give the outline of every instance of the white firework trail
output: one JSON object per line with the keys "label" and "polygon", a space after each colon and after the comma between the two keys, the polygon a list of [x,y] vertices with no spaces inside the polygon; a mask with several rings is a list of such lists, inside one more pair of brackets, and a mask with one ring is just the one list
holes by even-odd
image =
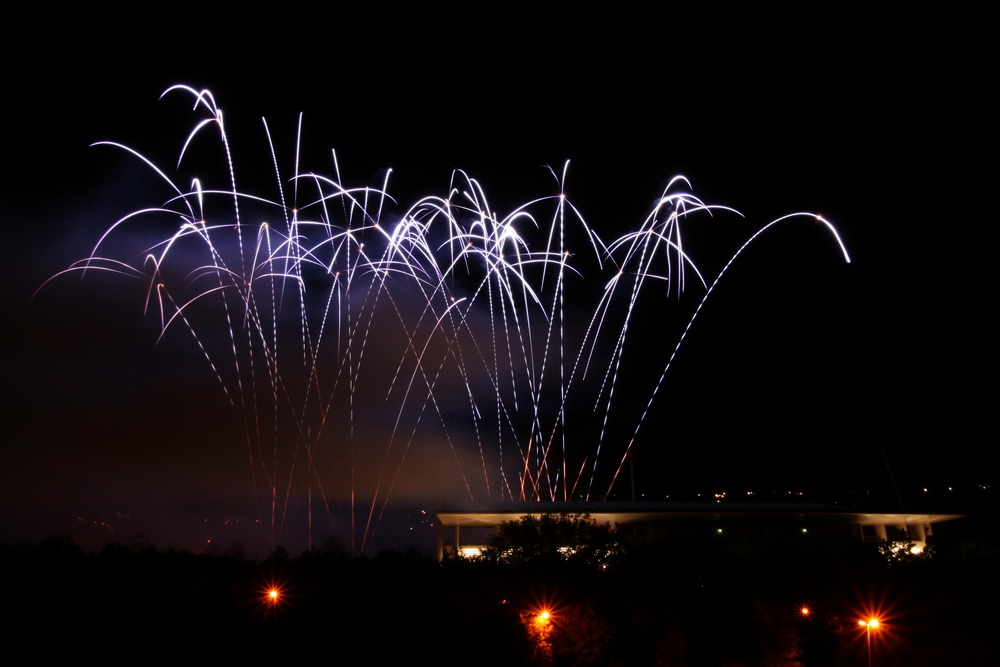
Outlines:
{"label": "white firework trail", "polygon": [[[332,176],[300,171],[302,124],[300,115],[291,176],[284,176],[268,125],[264,124],[277,196],[270,198],[240,190],[221,110],[210,91],[175,85],[163,95],[190,95],[198,120],[181,148],[173,177],[130,146],[102,141],[138,160],[170,191],[164,203],[128,213],[102,233],[90,254],[59,274],[104,271],[147,281],[146,309],[159,317],[162,338],[178,328],[192,337],[229,403],[241,413],[251,474],[270,508],[272,537],[276,542],[304,488],[318,495],[331,518],[340,504],[349,506],[352,547],[364,550],[391,498],[407,456],[428,424],[442,431],[470,500],[589,500],[607,465],[605,499],[633,448],[667,372],[705,302],[743,249],[773,225],[792,219],[818,221],[833,235],[845,261],[851,261],[833,225],[818,216],[801,213],[775,220],[754,233],[711,282],[705,278],[686,251],[681,228],[693,218],[736,211],[700,201],[682,176],[672,179],[639,228],[605,244],[565,194],[568,164],[554,177],[558,193],[530,201],[501,216],[491,208],[480,182],[456,170],[444,196],[425,196],[395,217],[387,179],[378,187],[344,186],[335,153]],[[655,288],[657,303],[678,302],[693,274],[703,294],[624,441],[608,427],[621,402],[616,391],[632,370],[624,351],[642,307],[639,296]],[[217,130],[227,182],[215,190],[185,167],[185,158],[211,127]],[[145,225],[156,228],[171,218],[176,230],[128,259],[103,254],[109,239]],[[383,442],[369,443],[358,432],[378,393],[380,422],[391,425]],[[605,286],[578,326],[568,310],[584,301],[592,270]],[[379,472],[361,482],[363,462],[374,463]],[[451,417],[458,401],[464,414],[457,433]],[[468,466],[468,449],[479,461]]]}

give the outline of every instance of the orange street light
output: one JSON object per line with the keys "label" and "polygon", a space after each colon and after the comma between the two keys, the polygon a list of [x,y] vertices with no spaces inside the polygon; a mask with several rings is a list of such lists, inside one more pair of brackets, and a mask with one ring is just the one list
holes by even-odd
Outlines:
{"label": "orange street light", "polygon": [[260,599],[263,606],[271,609],[275,609],[282,605],[286,602],[287,593],[285,588],[279,582],[267,582],[259,590],[261,596]]}
{"label": "orange street light", "polygon": [[877,630],[880,626],[880,622],[878,618],[874,617],[870,617],[867,619],[858,621],[859,626],[864,627],[866,631],[867,639],[868,666],[871,667],[872,663],[871,642],[871,634],[873,629]]}
{"label": "orange street light", "polygon": [[553,629],[552,622],[554,614],[547,608],[543,607],[522,613],[521,618],[528,632],[529,638],[534,647],[533,656],[542,664],[551,664],[552,656],[551,634]]}

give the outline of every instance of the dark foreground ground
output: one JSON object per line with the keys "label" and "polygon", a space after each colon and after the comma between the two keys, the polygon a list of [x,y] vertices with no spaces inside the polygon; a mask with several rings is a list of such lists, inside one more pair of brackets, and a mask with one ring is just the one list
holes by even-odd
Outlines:
{"label": "dark foreground ground", "polygon": [[[220,660],[258,663],[279,660],[323,660],[338,664],[433,663],[491,665],[781,665],[826,666],[867,664],[867,634],[857,620],[877,614],[882,624],[871,635],[872,665],[1000,665],[1000,646],[996,635],[999,551],[992,519],[971,517],[939,531],[932,558],[889,559],[873,545],[784,534],[724,535],[707,531],[655,536],[638,545],[618,536],[611,549],[581,550],[569,558],[538,548],[481,560],[435,562],[417,551],[389,551],[370,558],[349,555],[335,539],[295,557],[278,547],[265,559],[249,557],[236,545],[226,554],[198,555],[146,546],[109,545],[100,553],[83,553],[67,538],[56,536],[34,545],[0,545],[0,559],[7,574],[8,650],[24,647],[33,658],[55,657],[109,661]],[[276,603],[265,595],[271,585],[281,590]],[[547,621],[537,615],[545,608],[552,613]]]}

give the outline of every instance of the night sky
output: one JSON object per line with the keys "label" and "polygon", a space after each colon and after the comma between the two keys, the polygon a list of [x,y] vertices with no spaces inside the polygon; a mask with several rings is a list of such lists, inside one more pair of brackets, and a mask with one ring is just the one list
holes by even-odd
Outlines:
{"label": "night sky", "polygon": [[[531,199],[557,193],[549,172],[571,159],[567,194],[593,229],[609,240],[639,226],[672,175],[685,174],[699,199],[744,213],[697,220],[687,231],[687,248],[707,276],[715,276],[740,244],[767,222],[794,211],[818,212],[838,227],[854,261],[844,265],[828,234],[815,225],[779,225],[755,243],[726,276],[694,325],[643,426],[635,452],[635,496],[654,500],[694,493],[803,490],[817,498],[839,493],[892,495],[893,481],[903,494],[995,483],[996,406],[994,230],[991,209],[995,73],[976,17],[732,16],[568,14],[324,11],[279,13],[268,10],[166,15],[129,24],[89,14],[41,17],[1,47],[7,67],[2,218],[7,251],[3,269],[3,429],[0,434],[0,541],[15,541],[70,531],[85,545],[138,540],[194,549],[269,543],[269,505],[251,475],[241,413],[230,407],[189,335],[170,335],[157,345],[158,322],[142,315],[143,285],[106,276],[63,277],[31,297],[46,279],[87,254],[103,231],[128,211],[163,202],[162,190],[122,152],[88,145],[102,139],[124,143],[169,168],[194,120],[181,97],[156,100],[173,83],[211,89],[225,113],[238,173],[247,190],[274,186],[260,116],[267,118],[282,160],[290,157],[299,112],[304,112],[304,169],[332,175],[330,148],[350,185],[380,185],[386,168],[394,170],[388,189],[404,207],[427,194],[445,195],[453,169],[461,168],[481,182],[494,210],[504,213]],[[453,454],[436,441],[433,417],[405,460],[386,520],[372,546],[426,545],[433,535],[426,512],[463,497]],[[631,365],[658,374],[698,298],[655,304],[641,313],[628,352],[650,360]],[[338,495],[329,514],[315,517],[314,540],[333,532],[353,541],[345,500]],[[358,420],[376,425],[392,419],[372,394],[358,397]],[[644,404],[650,393],[639,374],[622,379],[622,402]],[[307,544],[300,510],[281,539],[295,550]],[[581,277],[582,291],[598,294],[605,278]],[[457,439],[469,428],[459,416],[448,416]],[[631,483],[619,481],[616,498],[631,497]],[[382,460],[372,453],[358,467],[375,466]]]}

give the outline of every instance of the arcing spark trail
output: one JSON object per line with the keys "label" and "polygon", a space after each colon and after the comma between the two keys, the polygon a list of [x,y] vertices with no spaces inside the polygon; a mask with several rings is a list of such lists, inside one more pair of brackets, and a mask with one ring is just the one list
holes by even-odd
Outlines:
{"label": "arcing spark trail", "polygon": [[[164,94],[190,94],[200,118],[181,149],[174,177],[130,147],[107,143],[138,158],[169,191],[163,204],[129,213],[103,233],[91,253],[63,272],[110,271],[146,281],[146,308],[160,318],[162,337],[181,329],[193,338],[225,395],[242,416],[250,465],[257,487],[267,492],[273,536],[285,526],[290,506],[317,492],[329,514],[339,503],[350,507],[352,541],[359,534],[363,550],[393,493],[408,454],[430,425],[447,443],[466,494],[476,500],[564,500],[608,496],[632,447],[669,367],[709,295],[744,248],[772,225],[795,219],[822,223],[833,236],[846,262],[849,255],[831,224],[812,214],[788,215],[757,230],[713,280],[706,280],[686,251],[681,228],[696,214],[735,213],[731,208],[707,205],[691,194],[685,178],[673,178],[640,227],[605,245],[564,193],[567,171],[553,172],[559,193],[530,201],[501,216],[492,209],[481,184],[465,172],[454,173],[446,195],[422,197],[398,216],[387,186],[345,187],[334,155],[332,177],[301,171],[298,144],[291,174],[286,176],[268,133],[275,189],[268,197],[240,190],[222,113],[211,93],[176,85]],[[626,351],[652,292],[658,305],[679,296],[693,279],[706,291],[667,359]],[[173,231],[126,260],[110,249],[140,226],[162,230],[162,220],[172,221]],[[621,397],[622,378],[651,368],[655,366],[638,405]],[[181,173],[196,151],[202,170],[224,166],[225,185],[212,189],[195,174]],[[222,142],[214,165],[201,163],[209,130]],[[592,273],[605,276],[595,304],[586,284]],[[376,442],[365,436],[375,421],[387,431]]]}

